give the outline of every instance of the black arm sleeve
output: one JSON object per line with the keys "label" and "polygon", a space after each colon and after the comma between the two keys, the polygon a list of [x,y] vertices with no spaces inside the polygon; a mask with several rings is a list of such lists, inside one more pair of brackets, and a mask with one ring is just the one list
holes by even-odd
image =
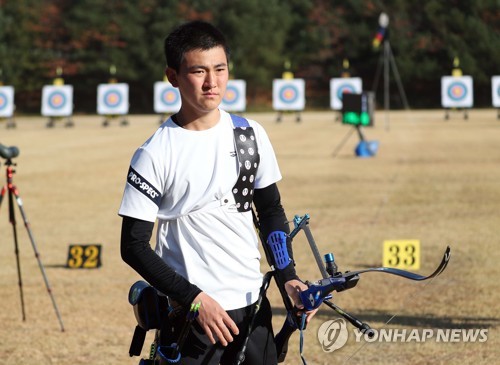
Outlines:
{"label": "black arm sleeve", "polygon": [[198,287],[192,284],[182,276],[178,274],[159,257],[152,249],[149,244],[155,223],[124,216],[122,221],[121,242],[121,255],[122,259],[155,288],[173,299],[180,304],[188,305],[192,303],[194,299],[201,291]]}
{"label": "black arm sleeve", "polygon": [[[274,231],[282,231],[289,234],[290,230],[288,225],[288,221],[281,203],[280,193],[276,184],[274,184],[262,189],[255,189],[253,202],[256,210],[262,236],[266,240],[270,233]],[[298,278],[295,269],[295,264],[293,260],[293,252],[291,243],[291,239],[287,239],[287,251],[292,261],[283,270],[275,270],[283,283],[289,280]],[[268,261],[274,259],[271,257],[267,257]],[[267,244],[265,241],[263,244]]]}

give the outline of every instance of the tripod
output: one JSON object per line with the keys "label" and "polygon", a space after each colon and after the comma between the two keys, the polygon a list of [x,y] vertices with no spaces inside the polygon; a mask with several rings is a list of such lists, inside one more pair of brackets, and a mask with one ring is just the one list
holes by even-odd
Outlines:
{"label": "tripod", "polygon": [[389,123],[388,110],[390,109],[389,74],[389,69],[392,67],[393,72],[395,76],[401,99],[406,110],[410,108],[406,96],[399,74],[394,58],[394,56],[389,42],[388,35],[388,30],[386,38],[383,42],[383,51],[380,56],[372,89],[375,91],[377,90],[380,74],[380,70],[383,64],[384,74],[384,99],[385,119],[385,123],[386,129],[389,129]]}
{"label": "tripod", "polygon": [[[19,286],[22,312],[22,320],[26,321],[23,290],[19,252],[14,205],[14,197],[20,210],[20,211],[32,245],[40,269],[48,292],[52,301],[52,303],[60,325],[61,331],[64,332],[64,326],[54,297],[43,266],[30,226],[25,214],[22,201],[16,187],[13,183],[13,176],[15,171],[12,167],[17,165],[12,162],[12,157],[8,157],[5,163],[6,169],[7,184],[2,188],[0,196],[0,207],[6,193],[8,194],[9,212],[9,220],[12,225],[13,229],[14,242]],[[10,149],[5,149],[1,152],[10,151],[16,151],[15,155],[17,156],[18,152],[17,148],[10,147]],[[1,157],[5,157],[3,153]]]}

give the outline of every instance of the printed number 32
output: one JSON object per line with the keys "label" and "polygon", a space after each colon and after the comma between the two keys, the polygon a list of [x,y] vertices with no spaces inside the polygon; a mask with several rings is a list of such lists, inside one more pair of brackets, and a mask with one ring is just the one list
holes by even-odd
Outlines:
{"label": "printed number 32", "polygon": [[70,246],[67,264],[68,267],[73,268],[95,268],[100,266],[100,245],[73,245]]}

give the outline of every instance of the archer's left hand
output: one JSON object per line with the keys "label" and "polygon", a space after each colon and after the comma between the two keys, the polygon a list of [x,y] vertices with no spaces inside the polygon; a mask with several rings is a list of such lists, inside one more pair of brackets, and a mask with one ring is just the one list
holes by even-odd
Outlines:
{"label": "archer's left hand", "polygon": [[[285,282],[285,289],[287,293],[292,300],[294,304],[299,310],[298,314],[301,315],[303,312],[304,306],[300,298],[299,293],[304,290],[308,289],[307,285],[301,281],[297,279],[293,279]],[[307,325],[311,319],[316,313],[318,310],[318,308],[310,311],[306,311],[307,316],[306,320]]]}

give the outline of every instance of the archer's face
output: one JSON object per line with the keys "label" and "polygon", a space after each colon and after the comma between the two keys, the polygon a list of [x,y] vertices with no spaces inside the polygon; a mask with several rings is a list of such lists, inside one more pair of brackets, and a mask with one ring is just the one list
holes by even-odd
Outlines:
{"label": "archer's face", "polygon": [[181,95],[183,110],[189,109],[190,112],[201,113],[206,113],[218,108],[225,93],[229,75],[226,54],[222,47],[217,47],[207,50],[193,50],[185,53],[178,72],[170,69],[168,76],[170,81],[174,87],[178,87]]}

